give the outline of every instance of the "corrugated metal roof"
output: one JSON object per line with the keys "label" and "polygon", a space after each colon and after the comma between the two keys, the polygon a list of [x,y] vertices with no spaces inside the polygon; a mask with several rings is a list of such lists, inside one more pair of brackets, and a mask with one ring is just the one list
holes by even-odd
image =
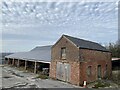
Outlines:
{"label": "corrugated metal roof", "polygon": [[12,58],[25,60],[34,61],[39,61],[50,62],[51,60],[51,49],[52,45],[48,45],[50,46],[42,46],[36,47],[30,51],[28,52],[21,52],[13,54],[6,56],[6,58]]}
{"label": "corrugated metal roof", "polygon": [[74,43],[77,47],[81,48],[90,49],[104,51],[108,51],[106,48],[99,44],[91,41],[81,39],[73,37],[66,35],[62,35],[64,36]]}

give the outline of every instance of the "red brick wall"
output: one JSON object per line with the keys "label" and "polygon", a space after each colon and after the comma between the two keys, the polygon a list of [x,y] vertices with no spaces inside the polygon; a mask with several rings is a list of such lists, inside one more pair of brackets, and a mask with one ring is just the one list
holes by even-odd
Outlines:
{"label": "red brick wall", "polygon": [[[107,76],[109,77],[111,74],[111,53],[99,51],[90,50],[84,49],[80,49],[81,57],[83,61],[83,63],[82,61],[80,65],[81,67],[81,76],[80,76],[82,84],[84,80],[87,80],[87,82],[91,82],[97,80],[98,79],[97,76],[97,66],[100,65],[101,65],[102,70],[101,68],[102,78],[106,77],[105,76],[106,66],[107,63]],[[88,76],[87,74],[87,70],[88,66],[92,66],[91,71],[91,76]]]}
{"label": "red brick wall", "polygon": [[[80,79],[79,76],[79,48],[78,48],[68,40],[66,38],[62,38],[55,46],[53,46],[52,50],[51,54],[52,52],[52,59],[50,67],[50,71],[49,76],[52,78],[56,79],[56,66],[57,62],[65,62],[70,64],[71,68],[71,76],[70,83],[78,85],[80,80],[78,79]],[[66,47],[66,60],[62,60],[61,57],[61,49],[62,47]]]}
{"label": "red brick wall", "polygon": [[78,62],[70,62],[71,68],[71,78],[70,83],[77,85],[80,85],[80,63]]}
{"label": "red brick wall", "polygon": [[[50,77],[56,79],[56,67],[57,62],[62,62],[69,63],[71,67],[71,74],[70,83],[78,85],[83,83],[84,80],[87,80],[87,82],[91,82],[97,80],[97,66],[100,65],[102,66],[102,77],[104,77],[105,73],[106,65],[107,63],[108,69],[108,75],[112,74],[111,73],[111,54],[107,52],[95,51],[96,50],[80,49],[78,48],[72,43],[67,39],[63,37],[63,38],[60,39],[59,42],[52,47],[52,58],[50,68],[50,74],[49,72]],[[66,47],[66,60],[62,60],[61,57],[61,49],[62,47]],[[87,76],[87,70],[88,66],[92,66],[91,73],[92,73],[90,77]]]}
{"label": "red brick wall", "polygon": [[56,68],[57,62],[52,60],[50,66],[49,77],[50,77],[54,79],[56,79],[56,70],[57,66]]}
{"label": "red brick wall", "polygon": [[61,60],[62,62],[61,55],[61,49],[62,47],[66,47],[66,53],[67,57],[66,55],[66,60],[73,61],[78,61],[79,59],[79,48],[78,48],[68,40],[66,38],[62,38],[54,47],[53,45],[52,52],[52,60]]}

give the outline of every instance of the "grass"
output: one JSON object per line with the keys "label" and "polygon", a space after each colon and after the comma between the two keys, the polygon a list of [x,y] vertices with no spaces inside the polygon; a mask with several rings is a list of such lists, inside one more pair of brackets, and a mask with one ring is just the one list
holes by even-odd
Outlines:
{"label": "grass", "polygon": [[21,66],[16,68],[20,71],[27,72],[32,72],[32,74],[34,70],[30,68],[27,68],[26,71],[24,66]]}
{"label": "grass", "polygon": [[120,86],[120,70],[115,70],[117,71],[113,71],[112,74],[111,80]]}
{"label": "grass", "polygon": [[48,76],[47,75],[43,75],[41,74],[39,75],[35,78],[47,79],[48,79]]}
{"label": "grass", "polygon": [[24,67],[22,66],[17,68],[19,71],[25,71]]}
{"label": "grass", "polygon": [[111,84],[100,80],[98,81],[97,82],[94,86],[93,88],[100,88],[109,87],[110,85]]}

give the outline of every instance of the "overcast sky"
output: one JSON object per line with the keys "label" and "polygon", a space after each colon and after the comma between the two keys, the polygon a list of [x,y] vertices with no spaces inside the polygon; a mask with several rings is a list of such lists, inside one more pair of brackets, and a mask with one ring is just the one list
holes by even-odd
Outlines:
{"label": "overcast sky", "polygon": [[30,50],[36,46],[51,45],[55,43],[61,36],[62,34],[66,34],[71,36],[93,41],[100,43],[104,45],[109,43],[110,42],[116,42],[118,38],[118,3],[116,2],[84,2],[84,0],[80,2],[12,2],[5,0],[2,4],[2,25],[3,23],[2,29],[3,51],[6,52],[17,52],[26,51]]}

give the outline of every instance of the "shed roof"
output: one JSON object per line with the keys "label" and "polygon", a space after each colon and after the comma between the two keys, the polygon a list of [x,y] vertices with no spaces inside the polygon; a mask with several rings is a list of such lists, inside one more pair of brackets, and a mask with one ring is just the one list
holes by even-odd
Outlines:
{"label": "shed roof", "polygon": [[113,57],[112,60],[113,61],[115,61],[120,60],[120,58]]}
{"label": "shed roof", "polygon": [[81,39],[74,37],[73,37],[66,35],[62,35],[64,36],[71,41],[78,47],[81,48],[90,49],[102,51],[107,51],[108,53],[108,50],[106,48],[99,44],[95,42],[90,41]]}
{"label": "shed roof", "polygon": [[43,46],[35,47],[35,48],[28,52],[21,52],[15,53],[4,57],[9,58],[13,58],[18,59],[31,61],[44,62],[48,62],[48,64],[51,60],[51,49],[52,45],[48,45],[50,46]]}

